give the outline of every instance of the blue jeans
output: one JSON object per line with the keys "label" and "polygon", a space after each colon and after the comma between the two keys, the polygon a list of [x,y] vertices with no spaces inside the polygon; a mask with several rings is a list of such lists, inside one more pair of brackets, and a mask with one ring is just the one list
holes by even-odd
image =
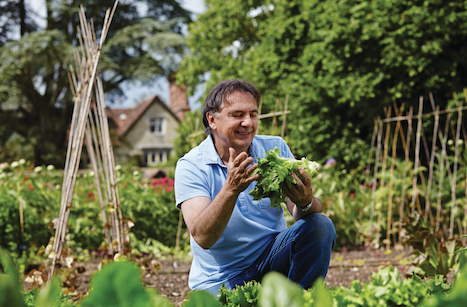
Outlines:
{"label": "blue jeans", "polygon": [[[325,215],[318,213],[313,213],[297,221],[291,226],[285,230],[271,237],[263,252],[260,256],[253,264],[238,275],[225,283],[226,287],[231,289],[238,285],[244,285],[244,283],[253,280],[260,281],[267,272],[274,271],[278,272],[288,277],[288,279],[299,284],[303,288],[308,288],[312,286],[314,281],[320,277],[325,278],[328,270],[331,256],[331,251],[335,245],[336,237],[335,227],[332,221]],[[214,295],[218,294],[218,286],[207,290]]]}

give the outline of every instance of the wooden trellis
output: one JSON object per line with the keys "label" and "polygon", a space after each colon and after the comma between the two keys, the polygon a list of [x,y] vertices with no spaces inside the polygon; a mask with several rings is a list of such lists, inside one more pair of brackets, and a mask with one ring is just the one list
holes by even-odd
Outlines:
{"label": "wooden trellis", "polygon": [[87,151],[93,169],[98,198],[101,206],[101,212],[107,246],[111,254],[115,250],[123,254],[124,241],[122,215],[118,191],[116,183],[116,174],[113,151],[110,139],[107,117],[105,111],[104,95],[99,65],[100,54],[119,0],[116,0],[112,9],[109,8],[106,12],[100,39],[97,42],[93,21],[87,22],[83,6],[79,12],[80,24],[78,31],[80,46],[74,53],[76,71],[71,65],[69,76],[73,96],[74,108],[69,133],[69,137],[61,196],[61,206],[58,223],[53,243],[52,264],[48,279],[53,275],[56,262],[60,260],[67,230],[68,219],[72,209],[72,199],[81,157],[83,144],[86,144]]}
{"label": "wooden trellis", "polygon": [[[385,248],[389,249],[391,245],[391,234],[396,238],[392,242],[401,244],[402,238],[402,225],[405,214],[418,214],[434,226],[436,232],[441,231],[453,238],[455,225],[459,234],[467,234],[466,220],[467,214],[467,171],[462,178],[458,175],[460,148],[461,144],[466,145],[467,133],[462,121],[464,112],[467,108],[462,101],[458,101],[458,107],[441,111],[430,94],[428,98],[433,111],[423,114],[424,97],[420,97],[418,112],[415,116],[411,106],[408,111],[404,111],[404,103],[400,108],[394,103],[394,117],[391,107],[385,108],[385,119],[376,119],[375,121],[369,160],[367,167],[367,175],[373,167],[369,229],[370,236],[373,232],[373,227],[377,227],[375,243],[379,244],[383,219],[382,212],[383,205],[387,207]],[[394,192],[394,178],[395,164],[398,159],[404,161],[403,168],[400,195]],[[456,198],[456,187],[459,178],[464,179],[465,191],[465,201],[460,205]],[[442,203],[442,193],[450,192],[451,199],[450,203]],[[379,191],[386,188],[389,194],[385,198],[381,196],[377,199],[377,187]],[[430,128],[431,146],[429,146],[423,125]],[[447,173],[450,191],[443,191],[443,185]],[[448,144],[454,145],[453,156],[448,157]],[[404,159],[400,159],[402,151],[397,149],[398,143],[402,143]],[[394,212],[398,212],[399,220],[394,223],[393,218]],[[389,175],[386,174],[388,161],[390,162]],[[411,196],[406,196],[406,191],[411,189]],[[459,213],[463,206],[463,221]],[[375,223],[375,212],[377,208],[378,215]],[[375,158],[373,163],[372,156],[375,152]],[[391,159],[387,158],[391,150]],[[405,184],[410,179],[411,185]],[[440,127],[443,122],[445,127]],[[467,165],[462,166],[467,170]],[[436,206],[431,205],[436,201]],[[413,161],[413,167],[409,166]]]}
{"label": "wooden trellis", "polygon": [[266,118],[272,117],[273,119],[272,118],[271,130],[270,135],[275,135],[275,130],[278,125],[277,120],[277,116],[282,116],[281,137],[284,138],[286,129],[286,118],[287,114],[290,114],[291,112],[288,108],[288,102],[289,96],[287,93],[284,103],[283,109],[284,110],[280,111],[281,104],[278,98],[276,101],[274,111],[266,114],[261,114],[262,103],[261,99],[260,104],[258,110],[258,119],[260,120]]}

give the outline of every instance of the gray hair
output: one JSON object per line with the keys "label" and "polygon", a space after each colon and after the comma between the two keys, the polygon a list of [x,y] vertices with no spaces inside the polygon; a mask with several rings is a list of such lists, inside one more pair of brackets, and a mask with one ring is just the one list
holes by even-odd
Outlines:
{"label": "gray hair", "polygon": [[211,128],[207,119],[207,112],[218,118],[218,113],[224,106],[224,102],[226,101],[230,94],[237,91],[251,94],[255,100],[258,106],[261,98],[261,94],[259,90],[252,84],[245,80],[232,79],[228,79],[217,83],[209,93],[204,104],[203,111],[203,116],[204,132],[209,135],[212,133]]}

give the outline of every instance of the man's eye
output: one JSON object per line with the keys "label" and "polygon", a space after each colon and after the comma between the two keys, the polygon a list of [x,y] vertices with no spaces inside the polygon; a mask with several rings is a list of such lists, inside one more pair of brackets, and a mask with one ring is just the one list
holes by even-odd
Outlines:
{"label": "man's eye", "polygon": [[254,114],[250,114],[250,117],[255,118],[257,117],[257,113],[252,113]]}

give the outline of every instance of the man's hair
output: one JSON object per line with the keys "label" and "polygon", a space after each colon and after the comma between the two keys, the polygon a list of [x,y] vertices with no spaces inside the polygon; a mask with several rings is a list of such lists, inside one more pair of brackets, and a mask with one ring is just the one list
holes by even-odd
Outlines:
{"label": "man's hair", "polygon": [[207,113],[211,113],[214,117],[224,106],[224,103],[233,92],[239,92],[248,93],[252,95],[258,106],[261,98],[261,94],[259,90],[252,84],[245,80],[232,79],[228,79],[220,82],[215,85],[212,89],[208,95],[204,104],[203,111],[203,116],[204,132],[210,135],[212,131],[207,119]]}

